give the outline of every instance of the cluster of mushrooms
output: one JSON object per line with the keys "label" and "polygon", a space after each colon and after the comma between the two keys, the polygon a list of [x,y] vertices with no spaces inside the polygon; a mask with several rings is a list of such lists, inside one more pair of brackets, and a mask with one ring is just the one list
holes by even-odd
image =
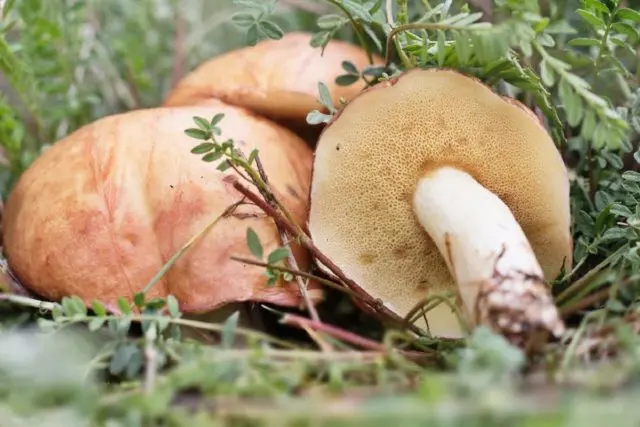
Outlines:
{"label": "cluster of mushrooms", "polygon": [[[522,336],[539,329],[557,335],[564,329],[546,282],[572,263],[568,179],[565,165],[543,125],[525,106],[497,94],[476,79],[448,69],[412,69],[363,90],[364,81],[345,87],[333,83],[343,71],[341,63],[348,60],[361,70],[368,62],[364,50],[341,41],[331,41],[324,51],[309,46],[311,35],[298,32],[221,55],[200,66],[178,83],[159,108],[137,110],[102,118],[68,135],[43,153],[23,174],[7,200],[3,221],[5,254],[10,267],[23,285],[42,297],[56,301],[75,294],[89,304],[96,298],[109,304],[139,292],[179,248],[228,207],[242,198],[225,177],[237,172],[219,170],[190,152],[196,141],[184,134],[195,116],[208,117],[224,112],[221,139],[231,138],[246,153],[257,148],[274,193],[299,224],[307,227],[315,246],[368,293],[401,318],[426,298],[453,292],[455,305],[439,304],[415,322],[435,336],[460,337],[463,333],[456,311],[472,326],[484,324],[508,336]],[[297,285],[283,281],[269,287],[263,268],[232,261],[231,256],[251,256],[245,239],[248,226],[257,231],[266,253],[282,244],[274,221],[254,205],[243,205],[196,242],[150,291],[149,297],[175,296],[186,313],[204,313],[241,301],[263,302],[283,306],[301,306]],[[318,135],[305,121],[308,111],[323,108],[317,101],[318,81],[327,84],[334,102],[347,101]],[[312,258],[305,247],[290,243],[302,270],[309,266]],[[318,283],[308,289],[314,304],[323,298]]]}

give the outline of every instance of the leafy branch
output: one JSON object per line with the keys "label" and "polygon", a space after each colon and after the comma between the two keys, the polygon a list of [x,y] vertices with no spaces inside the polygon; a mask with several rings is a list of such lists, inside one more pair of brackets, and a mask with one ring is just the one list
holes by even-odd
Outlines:
{"label": "leafy branch", "polygon": [[231,19],[237,26],[247,28],[246,43],[250,46],[254,46],[262,36],[272,40],[279,40],[284,36],[284,32],[280,26],[267,18],[275,12],[275,7],[277,0],[233,0],[233,5],[242,8],[242,11],[234,14]]}
{"label": "leafy branch", "polygon": [[[224,117],[223,112],[215,115],[209,120],[199,117],[194,117],[193,120],[198,127],[186,129],[184,133],[193,138],[205,141],[197,145],[190,151],[194,154],[202,155],[202,161],[209,162],[221,161],[216,168],[223,172],[230,168],[234,170],[241,178],[255,187],[269,206],[281,212],[289,224],[295,224],[293,228],[297,233],[302,231],[284,205],[279,201],[272,190],[258,154],[258,149],[252,150],[248,157],[235,146],[234,142],[231,138],[221,142],[217,138],[223,133],[218,125]],[[293,268],[297,268],[297,262],[293,254],[285,247],[273,251],[268,257],[275,263],[287,258]],[[306,283],[296,276],[298,288],[307,308],[315,319],[319,318],[308,293]],[[248,244],[254,255],[262,257],[262,247],[255,231],[248,229],[247,234]],[[268,283],[272,284],[282,277],[286,281],[293,279],[288,275],[283,275],[274,270],[267,270]],[[277,225],[282,244],[286,245],[288,231]]]}

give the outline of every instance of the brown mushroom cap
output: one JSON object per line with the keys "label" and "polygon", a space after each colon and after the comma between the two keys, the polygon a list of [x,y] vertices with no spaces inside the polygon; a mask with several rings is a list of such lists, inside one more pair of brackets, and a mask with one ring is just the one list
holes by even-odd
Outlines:
{"label": "brown mushroom cap", "polygon": [[[310,46],[312,34],[292,31],[279,40],[264,40],[251,47],[237,49],[216,57],[201,65],[179,82],[166,98],[163,106],[192,105],[204,99],[216,98],[232,104],[244,107],[270,118],[303,122],[310,111],[324,108],[318,101],[318,82],[325,82],[336,106],[342,96],[346,100],[351,99],[365,87],[365,83],[361,80],[349,86],[340,86],[335,83],[335,78],[346,73],[341,65],[343,61],[350,61],[360,70],[369,64],[365,51],[360,47],[338,40],[331,40],[324,50]],[[382,65],[382,59],[375,56],[375,64]]]}
{"label": "brown mushroom cap", "polygon": [[[9,197],[4,214],[4,248],[10,265],[24,284],[38,294],[52,300],[60,300],[63,296],[76,295],[88,302],[95,298],[111,304],[120,296],[129,298],[142,289],[175,252],[241,196],[224,178],[235,171],[217,171],[215,163],[208,163],[189,151],[199,142],[185,135],[184,130],[194,126],[192,116],[210,118],[217,113],[224,113],[221,139],[234,138],[237,147],[248,153],[256,147],[274,190],[296,220],[303,224],[307,217],[307,201],[312,153],[305,143],[289,131],[243,109],[211,101],[209,106],[139,110],[103,118],[76,131],[55,144],[41,155],[21,177]],[[247,228],[252,227],[260,237],[266,254],[280,245],[274,222],[253,205],[243,205],[232,215],[221,220],[183,255],[152,290],[150,296],[176,295],[184,311],[204,312],[230,302],[261,301],[284,305],[299,305],[298,289],[294,283],[282,283],[267,287],[263,268],[244,265],[229,259],[232,255],[252,258],[246,243]],[[308,255],[294,244],[293,249],[303,268],[308,262]],[[317,289],[311,293],[318,298]]]}
{"label": "brown mushroom cap", "polygon": [[[401,316],[427,296],[445,291],[455,291],[456,285],[439,250],[416,218],[411,204],[416,184],[427,169],[448,165],[463,170],[507,204],[528,238],[547,279],[556,276],[564,265],[570,266],[572,261],[572,238],[570,232],[569,186],[566,168],[553,142],[540,122],[525,108],[496,94],[476,79],[451,70],[428,70],[414,69],[366,91],[351,101],[323,131],[316,148],[312,180],[309,228],[315,244],[351,278]],[[428,314],[429,327],[433,333],[441,335],[459,335],[459,327],[450,310],[442,306]]]}

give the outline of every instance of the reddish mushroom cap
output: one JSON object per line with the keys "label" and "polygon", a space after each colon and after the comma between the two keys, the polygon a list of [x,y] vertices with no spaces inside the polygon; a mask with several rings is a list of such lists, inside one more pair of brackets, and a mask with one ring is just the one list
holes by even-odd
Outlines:
{"label": "reddish mushroom cap", "polygon": [[[129,298],[142,289],[176,251],[241,196],[223,177],[236,173],[231,170],[222,172],[189,151],[199,142],[183,133],[185,129],[193,126],[193,116],[209,118],[218,113],[224,113],[221,139],[234,138],[237,147],[248,153],[257,147],[275,193],[300,224],[306,221],[312,153],[305,143],[288,130],[242,109],[216,101],[205,107],[192,107],[139,110],[103,118],[76,131],[55,144],[41,155],[21,177],[9,196],[4,214],[4,248],[9,264],[24,284],[39,295],[55,301],[69,295],[77,295],[88,303],[95,298],[111,304],[120,296]],[[267,286],[263,268],[245,265],[229,259],[231,255],[251,257],[246,241],[247,228],[252,227],[260,237],[266,254],[280,245],[274,222],[253,205],[242,205],[233,215],[223,218],[185,253],[150,292],[150,297],[176,295],[184,311],[204,312],[230,302],[261,301],[288,306],[300,304],[297,286],[292,282]],[[293,249],[303,269],[308,263],[308,254],[294,244]],[[312,288],[312,297],[320,299],[320,290]]]}

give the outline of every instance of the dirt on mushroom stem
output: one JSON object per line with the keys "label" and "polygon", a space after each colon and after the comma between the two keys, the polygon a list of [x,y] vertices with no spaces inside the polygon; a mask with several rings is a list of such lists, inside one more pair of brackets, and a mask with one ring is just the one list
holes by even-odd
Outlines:
{"label": "dirt on mushroom stem", "polygon": [[525,345],[536,331],[547,331],[557,336],[563,332],[564,327],[550,294],[544,283],[543,273],[530,244],[522,229],[506,204],[465,172],[453,167],[445,166],[436,169],[430,168],[418,181],[413,197],[413,209],[418,220],[436,244],[456,282],[466,313],[466,317],[475,323],[488,325],[519,345]]}

